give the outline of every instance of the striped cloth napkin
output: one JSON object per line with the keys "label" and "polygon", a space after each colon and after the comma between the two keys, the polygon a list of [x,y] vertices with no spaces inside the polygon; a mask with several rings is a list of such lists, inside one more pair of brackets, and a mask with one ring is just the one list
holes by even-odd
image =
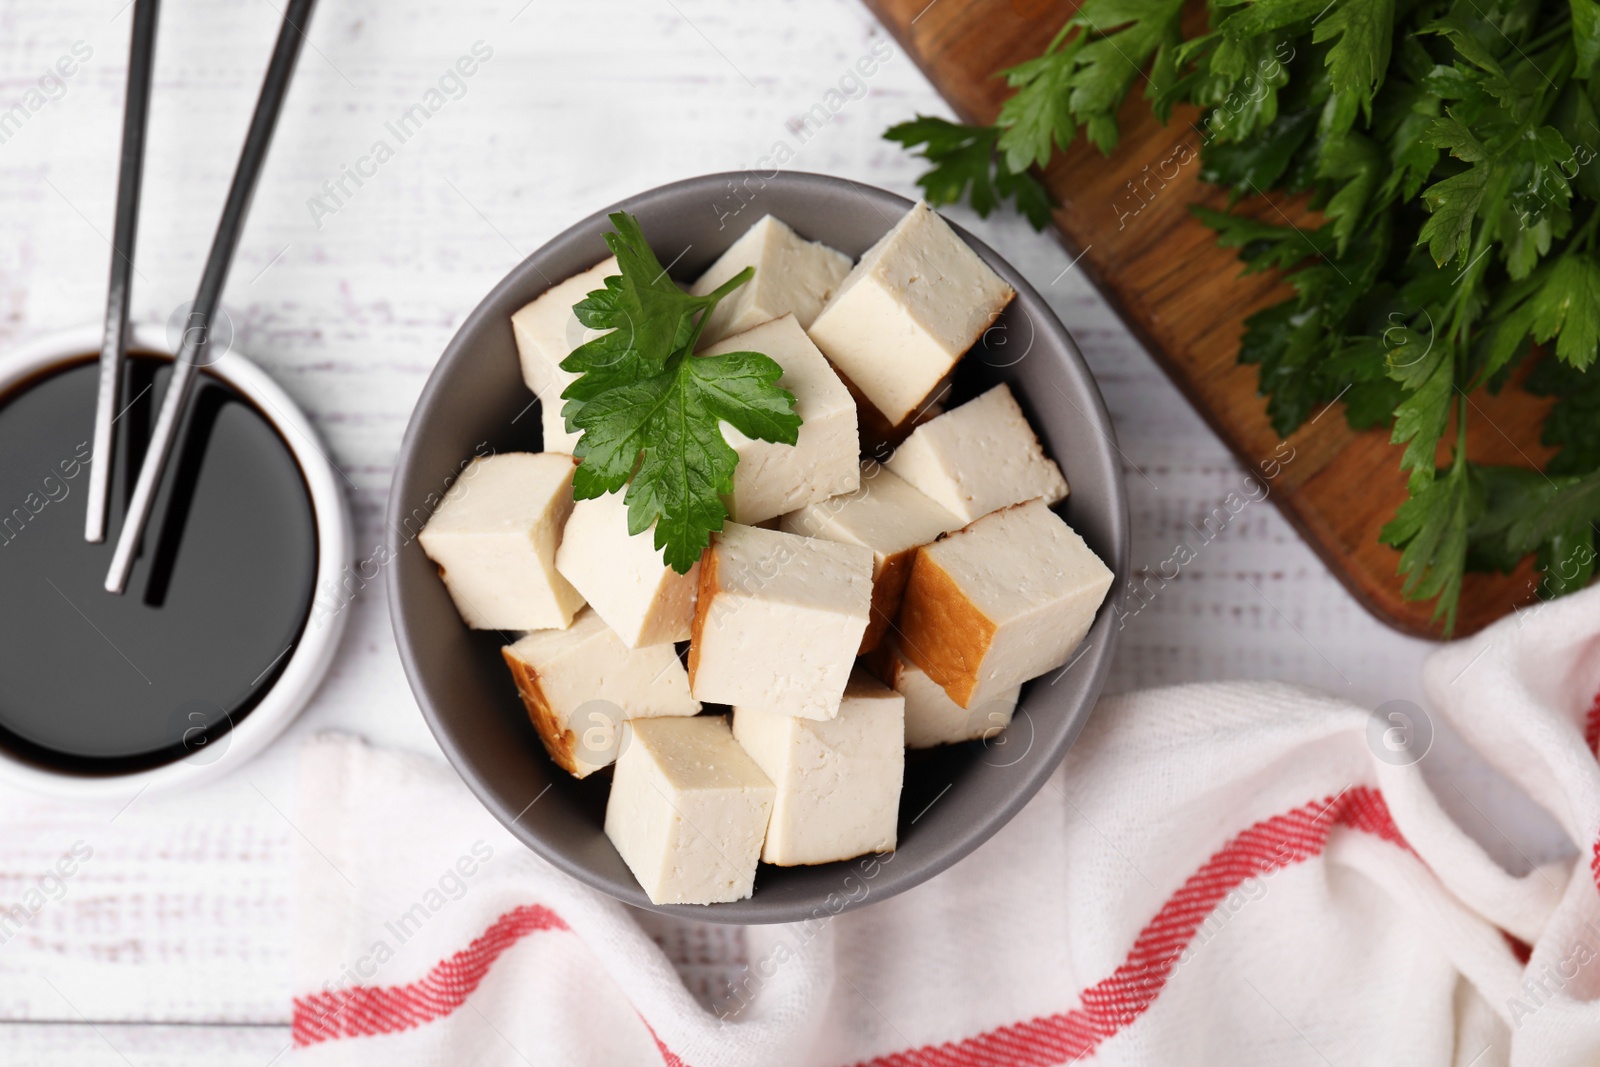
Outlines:
{"label": "striped cloth napkin", "polygon": [[[634,912],[571,881],[512,840],[443,764],[329,735],[308,742],[300,759],[297,822],[307,833],[296,862],[294,1057],[304,1065],[855,1065],[914,1067],[1087,1064],[1190,1065],[1592,1065],[1600,1061],[1600,698],[1600,588],[1520,614],[1435,654],[1425,669],[1430,708],[1361,708],[1305,689],[1273,684],[1193,685],[1106,699],[1056,776],[1009,826],[955,868],[906,894],[815,922],[744,930],[749,966],[712,1011],[691,993]],[[1419,774],[1433,732],[1449,727],[1548,811],[1578,845],[1577,856],[1513,877],[1450,820]]]}

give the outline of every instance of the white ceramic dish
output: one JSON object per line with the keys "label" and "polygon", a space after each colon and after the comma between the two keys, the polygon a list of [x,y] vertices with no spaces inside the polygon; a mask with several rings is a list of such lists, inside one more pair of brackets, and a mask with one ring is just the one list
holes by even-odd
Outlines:
{"label": "white ceramic dish", "polygon": [[[224,737],[227,746],[220,756],[213,750],[201,749],[184,758],[147,769],[120,774],[81,774],[55,770],[20,759],[0,747],[0,782],[67,799],[108,800],[191,788],[227,774],[258,754],[286,728],[306,705],[330,666],[346,623],[346,613],[339,610],[306,625],[274,684]],[[310,422],[285,392],[262,369],[230,350],[211,362],[202,372],[230,384],[255,405],[288,446],[304,477],[319,540],[314,591],[335,590],[352,554],[351,524],[346,497]],[[99,350],[102,336],[99,326],[86,326],[47,334],[0,354],[0,394],[54,366]],[[136,325],[129,348],[171,355],[172,349],[161,326]]]}

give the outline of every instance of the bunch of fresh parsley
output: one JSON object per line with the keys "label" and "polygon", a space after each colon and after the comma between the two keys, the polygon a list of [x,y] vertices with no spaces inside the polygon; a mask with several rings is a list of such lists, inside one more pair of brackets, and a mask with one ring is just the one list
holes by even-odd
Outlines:
{"label": "bunch of fresh parsley", "polygon": [[723,439],[719,423],[726,422],[751,438],[794,445],[801,422],[792,394],[776,385],[783,368],[768,356],[748,351],[696,357],[694,352],[708,316],[720,300],[752,278],[749,267],[705,297],[687,294],[669,277],[648,244],[636,217],[620,212],[609,216],[615,231],[604,236],[621,270],[573,308],[581,325],[606,332],[576,348],[560,366],[580,376],[563,391],[563,414],[569,432],[583,432],[574,450],[580,461],[574,476],[574,496],[581,501],[626,488],[630,535],[654,528],[654,544],[674,571],[687,573],[727,516],[722,496],[730,492],[738,455]]}
{"label": "bunch of fresh parsley", "polygon": [[[992,126],[966,126],[926,117],[894,127],[885,137],[921,149],[932,166],[920,181],[931,201],[967,200],[983,215],[1007,197],[1039,228],[1048,220],[1048,194],[1031,172],[1082,133],[1105,153],[1118,144],[1117,109],[1137,82],[1163,122],[1180,100],[1201,107],[1201,177],[1240,198],[1272,191],[1308,194],[1324,221],[1312,231],[1195,208],[1250,270],[1285,270],[1296,295],[1249,318],[1239,359],[1257,365],[1273,428],[1287,436],[1322,406],[1340,399],[1354,428],[1392,424],[1410,494],[1381,536],[1399,549],[1405,595],[1435,601],[1435,617],[1452,631],[1465,570],[1512,568],[1533,552],[1543,575],[1540,595],[1568,593],[1593,577],[1600,502],[1600,374],[1586,374],[1600,346],[1600,161],[1600,0],[1208,0],[1205,31],[1185,36],[1182,0],[1087,0],[1040,56],[1001,73],[1015,91]],[[1472,393],[1499,390],[1530,359],[1533,367],[1515,386],[1555,398],[1542,439],[1559,451],[1544,471],[1476,464],[1466,452],[1465,424],[1478,414]]]}

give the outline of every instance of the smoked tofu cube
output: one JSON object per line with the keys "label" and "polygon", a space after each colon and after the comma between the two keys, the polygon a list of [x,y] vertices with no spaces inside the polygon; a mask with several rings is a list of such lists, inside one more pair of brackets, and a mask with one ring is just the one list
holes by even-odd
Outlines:
{"label": "smoked tofu cube", "polygon": [[558,366],[572,350],[593,337],[577,320],[571,309],[592,291],[605,287],[605,277],[620,273],[616,258],[612,257],[595,266],[556,285],[512,315],[512,324],[525,384],[539,398],[545,451],[572,453],[580,434],[567,432],[561,413],[564,403],[560,395],[578,376]]}
{"label": "smoked tofu cube", "polygon": [[575,461],[571,454],[547,453],[506,453],[476,459],[462,472],[418,537],[425,554],[436,564],[463,620],[474,629],[528,630],[568,627],[585,600],[557,571],[554,560],[562,530],[573,507],[572,484]]}
{"label": "smoked tofu cube", "polygon": [[530,390],[542,397],[555,386],[556,395],[577,376],[560,370],[559,365],[573,349],[588,339],[586,328],[579,323],[571,309],[593,291],[605,288],[605,277],[621,273],[617,260],[612,257],[555,285],[512,315],[512,326],[518,349],[524,380]]}
{"label": "smoked tofu cube", "polygon": [[631,720],[626,725],[605,814],[605,831],[653,904],[709,904],[749,898],[775,797],[774,785],[734,739],[724,716],[702,716],[692,718]]}
{"label": "smoked tofu cube", "polygon": [[852,268],[850,258],[823,244],[805,240],[783,222],[768,214],[758,221],[723,254],[690,288],[691,293],[703,297],[747,267],[755,267],[754,277],[718,303],[702,334],[702,344],[709,344],[790,313],[794,315],[802,329],[809,327],[830,295]]}
{"label": "smoked tofu cube", "polygon": [[1067,497],[1068,486],[1057,464],[1045,455],[1039,440],[1005,383],[915,428],[886,463],[889,469],[967,523],[1001,508],[1037,498],[1051,505]]}
{"label": "smoked tofu cube", "polygon": [[565,388],[567,383],[563,383],[555,392],[551,400],[547,403],[541,398],[540,412],[541,428],[541,438],[545,451],[573,453],[583,433],[567,431],[562,409],[565,403],[559,396],[560,390]]}
{"label": "smoked tofu cube", "polygon": [[723,438],[739,455],[732,491],[724,500],[734,522],[752,525],[837,494],[853,491],[859,482],[856,409],[847,389],[792,315],[787,315],[721,341],[705,350],[704,355],[750,350],[769,356],[784,369],[778,385],[796,395],[795,412],[803,419],[795,446],[752,439],[726,423],[721,426]]}
{"label": "smoked tofu cube", "polygon": [[849,681],[837,718],[817,722],[741,706],[734,709],[733,730],[736,740],[774,783],[777,794],[761,857],[765,862],[786,866],[826,863],[896,848],[897,815],[904,774],[904,699],[859,669]]}
{"label": "smoked tofu cube", "polygon": [[1112,573],[1073,530],[1038,499],[989,514],[961,530],[918,550],[904,597],[898,625],[900,646],[906,657],[942,687],[951,700],[969,712],[1027,680],[1064,665],[1087,632],[1113,580]]}
{"label": "smoked tofu cube", "polygon": [[969,710],[953,702],[942,688],[917,666],[909,661],[897,647],[889,648],[885,666],[886,680],[905,700],[905,746],[914,749],[992,738],[1009,725],[1020,696],[1020,686],[1015,686],[988,699]]}
{"label": "smoked tofu cube", "polygon": [[883,462],[892,456],[896,447],[918,426],[942,414],[946,410],[942,402],[948,395],[952,384],[948,379],[940,384],[910,416],[896,424],[885,418],[846,376],[839,375],[857,406],[858,433],[861,455]]}
{"label": "smoked tofu cube", "polygon": [[862,464],[862,481],[857,491],[818,502],[784,516],[780,528],[786,532],[858,545],[872,550],[874,558],[871,617],[859,651],[863,655],[877,647],[897,614],[916,549],[965,524],[959,519],[882,466],[869,461]]}
{"label": "smoked tofu cube", "polygon": [[568,630],[535,631],[501,650],[529,715],[547,750],[556,763],[580,779],[615,760],[623,720],[660,716],[693,716],[702,708],[690,694],[687,675],[671,644],[629,649],[592,609],[583,610]]}
{"label": "smoked tofu cube", "polygon": [[836,717],[869,616],[874,555],[863,547],[726,522],[703,556],[688,667],[692,691],[702,701],[755,707],[770,712],[816,719]]}
{"label": "smoked tofu cube", "polygon": [[568,519],[556,557],[557,570],[577,589],[626,647],[637,648],[689,639],[699,564],[681,576],[663,561],[662,551],[655,549],[652,529],[633,536],[628,534],[628,509],[621,492],[576,502]]}
{"label": "smoked tofu cube", "polygon": [[814,341],[831,362],[853,381],[891,424],[905,422],[1014,297],[1015,291],[957,236],[943,218],[920,201],[861,258],[808,329]]}

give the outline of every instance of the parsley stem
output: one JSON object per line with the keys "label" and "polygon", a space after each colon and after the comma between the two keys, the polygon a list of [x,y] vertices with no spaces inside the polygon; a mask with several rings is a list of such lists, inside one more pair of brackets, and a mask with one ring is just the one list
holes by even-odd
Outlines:
{"label": "parsley stem", "polygon": [[747,266],[736,275],[707,295],[695,299],[702,309],[691,336],[683,351],[692,352],[696,350],[705,326],[718,303],[724,298],[753,278],[755,272],[753,267]]}
{"label": "parsley stem", "polygon": [[1538,37],[1522,46],[1522,50],[1526,52],[1533,52],[1563,38],[1569,38],[1572,31],[1570,23],[1570,17],[1564,17]]}
{"label": "parsley stem", "polygon": [[1597,230],[1597,223],[1600,223],[1600,204],[1591,209],[1587,218],[1577,231],[1573,234],[1567,245],[1568,253],[1587,251],[1592,249]]}
{"label": "parsley stem", "polygon": [[1509,174],[1497,178],[1480,214],[1481,221],[1468,254],[1467,263],[1460,281],[1450,299],[1450,309],[1452,316],[1451,334],[1456,344],[1464,350],[1472,322],[1471,310],[1473,302],[1467,298],[1477,290],[1479,279],[1487,269],[1487,248],[1498,225],[1510,178]]}

